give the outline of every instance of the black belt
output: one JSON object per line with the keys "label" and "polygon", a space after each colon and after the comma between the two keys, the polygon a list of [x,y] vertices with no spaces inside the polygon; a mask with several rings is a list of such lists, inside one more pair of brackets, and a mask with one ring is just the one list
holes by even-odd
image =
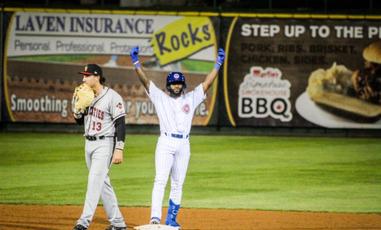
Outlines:
{"label": "black belt", "polygon": [[114,136],[85,136],[86,139],[90,141],[102,140],[106,138],[111,138]]}

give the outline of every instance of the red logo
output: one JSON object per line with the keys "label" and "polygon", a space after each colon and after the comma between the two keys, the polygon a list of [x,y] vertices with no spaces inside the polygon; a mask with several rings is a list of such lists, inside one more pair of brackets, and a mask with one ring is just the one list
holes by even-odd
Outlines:
{"label": "red logo", "polygon": [[190,106],[187,104],[185,104],[182,109],[184,113],[187,113],[185,114],[189,113],[190,109]]}

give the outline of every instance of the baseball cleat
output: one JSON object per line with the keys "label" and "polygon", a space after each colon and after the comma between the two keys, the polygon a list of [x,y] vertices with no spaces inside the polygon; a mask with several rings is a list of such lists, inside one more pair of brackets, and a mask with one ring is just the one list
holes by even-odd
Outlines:
{"label": "baseball cleat", "polygon": [[125,230],[128,228],[126,227],[118,227],[111,225],[104,230]]}
{"label": "baseball cleat", "polygon": [[153,225],[160,224],[160,219],[156,217],[152,217],[150,221],[150,224],[155,224]]}
{"label": "baseball cleat", "polygon": [[166,224],[167,225],[169,225],[170,226],[179,228],[181,226],[175,221],[170,220],[168,221],[167,219]]}
{"label": "baseball cleat", "polygon": [[170,198],[169,203],[168,212],[165,224],[174,227],[178,227],[179,229],[180,225],[176,222],[177,215],[179,211],[180,207],[180,205],[176,205]]}
{"label": "baseball cleat", "polygon": [[87,228],[82,225],[78,224],[72,229],[75,230],[87,230]]}

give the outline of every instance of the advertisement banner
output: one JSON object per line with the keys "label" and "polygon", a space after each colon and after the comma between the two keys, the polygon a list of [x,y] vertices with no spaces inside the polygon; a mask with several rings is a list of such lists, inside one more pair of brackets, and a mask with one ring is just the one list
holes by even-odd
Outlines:
{"label": "advertisement banner", "polygon": [[216,39],[215,38],[214,31],[210,31],[213,27],[209,18],[203,17],[186,17],[168,25],[154,34],[154,38],[152,41],[152,45],[161,65],[165,65],[176,60],[184,58],[204,48],[211,46]]}
{"label": "advertisement banner", "polygon": [[[180,71],[185,74],[188,90],[192,90],[203,81],[206,75],[212,70],[216,56],[216,36],[214,27],[218,26],[218,18],[207,17],[168,16],[100,14],[32,12],[14,12],[11,18],[6,35],[4,69],[4,80],[5,98],[9,120],[16,122],[42,122],[73,123],[71,104],[71,97],[75,87],[81,83],[82,77],[78,72],[82,71],[85,65],[89,63],[96,63],[102,67],[106,80],[106,84],[121,94],[124,99],[127,112],[126,123],[131,124],[158,124],[156,113],[152,104],[149,100],[144,89],[134,71],[129,55],[130,50],[136,46],[140,47],[140,59],[150,79],[154,81],[156,85],[165,90],[166,76],[171,71]],[[207,125],[210,121],[213,114],[217,89],[217,80],[208,92],[206,100],[197,108],[193,125]]]}
{"label": "advertisement banner", "polygon": [[381,129],[381,28],[378,21],[318,19],[272,19],[248,18],[235,17],[225,26],[230,28],[226,37],[227,61],[224,71],[224,92],[225,104],[229,122],[234,126],[256,126],[267,127],[271,126],[292,127],[357,128]]}

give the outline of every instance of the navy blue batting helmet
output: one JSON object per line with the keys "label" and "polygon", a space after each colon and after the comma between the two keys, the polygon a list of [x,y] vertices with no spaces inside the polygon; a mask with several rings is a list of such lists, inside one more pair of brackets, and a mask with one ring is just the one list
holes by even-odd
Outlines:
{"label": "navy blue batting helmet", "polygon": [[185,76],[180,72],[170,72],[167,77],[167,87],[172,84],[183,84],[184,88],[186,87],[185,78]]}

